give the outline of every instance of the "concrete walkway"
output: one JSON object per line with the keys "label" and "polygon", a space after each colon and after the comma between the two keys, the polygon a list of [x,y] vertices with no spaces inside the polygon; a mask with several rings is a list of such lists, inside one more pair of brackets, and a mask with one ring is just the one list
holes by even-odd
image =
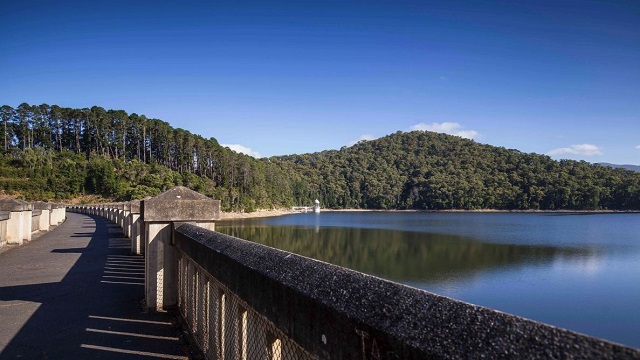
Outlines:
{"label": "concrete walkway", "polygon": [[181,359],[187,358],[187,347],[180,337],[180,331],[167,314],[145,313],[141,306],[144,294],[144,257],[131,255],[129,242],[117,227],[101,218],[67,212],[67,220],[52,231],[27,244],[0,253],[0,359],[141,359],[158,358]]}

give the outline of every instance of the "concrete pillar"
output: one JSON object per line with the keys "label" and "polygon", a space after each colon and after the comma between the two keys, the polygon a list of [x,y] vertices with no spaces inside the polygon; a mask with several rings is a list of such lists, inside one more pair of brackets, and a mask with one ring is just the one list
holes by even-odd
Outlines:
{"label": "concrete pillar", "polygon": [[0,211],[0,248],[6,245],[7,243],[7,224],[10,218],[10,212],[6,211]]}
{"label": "concrete pillar", "polygon": [[56,204],[56,213],[57,213],[56,217],[56,221],[58,225],[64,221],[65,217],[65,211],[66,209],[64,205],[62,204]]}
{"label": "concrete pillar", "polygon": [[52,205],[49,203],[39,201],[32,203],[34,211],[41,210],[41,216],[39,217],[38,230],[41,231],[49,231],[50,225],[50,220]]}
{"label": "concrete pillar", "polygon": [[130,208],[131,206],[130,202],[127,202],[123,203],[123,231],[124,235],[130,239],[131,239],[131,223],[130,225],[131,220],[130,216],[131,210]]}
{"label": "concrete pillar", "polygon": [[32,211],[31,224],[31,230],[32,234],[40,231],[39,227],[40,223],[40,219],[42,216],[42,210],[33,209]]}
{"label": "concrete pillar", "polygon": [[32,235],[32,215],[33,209],[32,205],[26,202],[22,201],[24,205],[24,209],[22,213],[23,215],[22,222],[23,230],[23,241],[31,241]]}
{"label": "concrete pillar", "polygon": [[185,187],[175,187],[155,197],[141,201],[141,215],[144,226],[145,256],[145,298],[147,307],[161,312],[177,304],[178,296],[178,256],[176,248],[172,245],[173,227],[173,222],[194,222],[209,228],[214,228],[214,222],[220,218],[220,201],[211,199]]}
{"label": "concrete pillar", "polygon": [[117,203],[113,205],[114,211],[114,218],[113,222],[120,227],[121,227],[121,217],[120,204]]}
{"label": "concrete pillar", "polygon": [[58,220],[60,216],[59,215],[60,212],[58,208],[59,204],[51,204],[52,206],[50,214],[50,226],[56,226],[60,223],[59,222]]}
{"label": "concrete pillar", "polygon": [[7,220],[6,235],[6,242],[9,244],[16,244],[21,245],[25,241],[31,241],[32,208],[31,205],[23,201],[14,199],[5,199],[0,201],[0,211],[9,212],[9,219]]}
{"label": "concrete pillar", "polygon": [[114,204],[110,203],[109,205],[108,203],[108,220],[112,222],[113,223],[115,223],[115,211]]}
{"label": "concrete pillar", "polygon": [[117,222],[118,226],[123,230],[124,233],[124,219],[125,215],[124,210],[124,203],[120,203],[116,205],[117,213]]}
{"label": "concrete pillar", "polygon": [[144,243],[141,235],[143,231],[142,231],[141,227],[142,221],[140,218],[140,209],[141,201],[133,201],[129,203],[130,214],[129,215],[129,221],[130,225],[129,227],[131,232],[130,236],[131,244],[131,252],[134,254],[144,254]]}
{"label": "concrete pillar", "polygon": [[112,205],[113,209],[113,223],[117,225],[119,225],[119,211],[118,204],[114,204]]}

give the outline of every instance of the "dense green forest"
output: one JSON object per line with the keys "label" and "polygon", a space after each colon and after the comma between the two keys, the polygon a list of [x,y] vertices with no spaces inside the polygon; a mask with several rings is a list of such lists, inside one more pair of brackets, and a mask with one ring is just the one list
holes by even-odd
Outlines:
{"label": "dense green forest", "polygon": [[278,164],[295,163],[310,182],[309,186],[317,190],[327,207],[385,209],[578,209],[640,209],[640,173],[588,163],[568,160],[555,161],[547,156],[525,153],[494,146],[479,144],[474,141],[439,133],[416,131],[408,133],[398,132],[380,139],[361,142],[348,148],[311,154],[278,157]]}
{"label": "dense green forest", "polygon": [[0,191],[33,200],[37,199],[63,201],[85,194],[97,194],[113,200],[129,200],[157,194],[175,185],[183,185],[222,201],[224,210],[249,211],[260,208],[274,208],[308,204],[318,197],[324,207],[339,208],[396,209],[605,209],[640,210],[640,173],[577,161],[555,161],[548,157],[495,147],[448,135],[418,131],[407,133],[399,132],[377,140],[361,142],[351,147],[317,153],[257,159],[221,147],[214,138],[207,139],[182,129],[175,129],[166,122],[121,110],[106,110],[100,107],[78,109],[24,103],[15,108],[5,105],[0,108],[0,140],[2,144],[0,160]]}
{"label": "dense green forest", "polygon": [[294,182],[300,180],[293,174],[288,174],[266,159],[258,160],[223,147],[213,138],[205,139],[186,130],[173,128],[166,122],[119,110],[106,110],[100,107],[77,109],[45,105],[32,106],[24,103],[15,108],[5,105],[0,108],[0,138],[2,142],[2,151],[0,159],[0,190],[18,194],[26,199],[65,200],[84,194],[98,194],[112,200],[129,200],[157,194],[175,185],[183,185],[222,201],[224,210],[246,210],[289,206],[300,201],[292,191]]}

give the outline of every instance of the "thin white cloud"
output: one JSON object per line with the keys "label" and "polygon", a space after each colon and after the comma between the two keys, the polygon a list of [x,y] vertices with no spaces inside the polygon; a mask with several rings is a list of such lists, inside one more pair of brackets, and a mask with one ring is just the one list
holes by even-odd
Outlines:
{"label": "thin white cloud", "polygon": [[635,148],[636,149],[640,150],[640,145],[636,145]]}
{"label": "thin white cloud", "polygon": [[232,150],[236,152],[245,154],[251,156],[255,158],[260,158],[264,157],[258,152],[253,150],[252,149],[239,144],[221,144],[221,146],[230,148]]}
{"label": "thin white cloud", "polygon": [[469,139],[474,139],[478,137],[479,133],[474,130],[469,130],[463,129],[462,125],[456,122],[444,122],[440,123],[435,122],[428,124],[424,123],[420,123],[410,127],[412,131],[418,130],[423,131],[429,131],[447,134]]}
{"label": "thin white cloud", "polygon": [[576,155],[589,156],[602,155],[603,153],[601,148],[596,145],[590,144],[576,144],[569,147],[559,148],[551,150],[546,155],[562,155],[569,154]]}
{"label": "thin white cloud", "polygon": [[376,138],[376,137],[370,134],[363,134],[356,140],[352,141],[348,143],[348,146],[352,146],[361,141],[368,141],[375,140]]}

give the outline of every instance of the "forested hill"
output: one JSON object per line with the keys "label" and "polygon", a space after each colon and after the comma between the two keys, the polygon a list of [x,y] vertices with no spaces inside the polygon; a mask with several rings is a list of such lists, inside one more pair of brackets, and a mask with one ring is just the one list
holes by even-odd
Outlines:
{"label": "forested hill", "polygon": [[399,132],[373,141],[364,141],[348,148],[311,154],[276,157],[278,165],[293,164],[307,177],[311,188],[317,189],[324,206],[342,208],[405,209],[640,209],[640,173],[571,160],[555,161],[547,156],[531,154],[483,144],[453,136],[428,132],[416,131],[408,133]]}
{"label": "forested hill", "polygon": [[620,168],[637,172],[640,172],[640,166],[636,165],[622,165],[607,163],[599,163],[600,165],[605,166],[616,168]]}
{"label": "forested hill", "polygon": [[46,105],[31,105],[24,103],[15,108],[7,105],[0,107],[0,195],[18,196],[30,200],[68,200],[84,194],[100,194],[107,200],[129,200],[157,194],[173,186],[183,185],[222,201],[223,210],[247,210],[289,206],[297,202],[292,190],[294,182],[301,182],[296,174],[288,174],[266,159],[258,160],[223,147],[213,138],[207,139],[182,129],[173,128],[167,122],[120,110],[106,110],[100,107],[77,109]]}
{"label": "forested hill", "polygon": [[49,200],[64,201],[86,194],[98,194],[109,200],[129,200],[157,194],[175,185],[183,185],[222,201],[223,210],[250,211],[254,209],[309,205],[318,197],[324,207],[339,208],[402,209],[601,209],[640,210],[640,173],[576,161],[553,161],[548,157],[480,144],[453,136],[426,132],[396,133],[377,140],[362,142],[348,148],[311,154],[255,159],[220,146],[214,138],[207,139],[182,129],[173,128],[167,122],[120,110],[106,110],[100,107],[77,109],[46,105],[31,105],[24,103],[15,108],[5,105],[0,110],[0,196],[17,196],[30,200]]}

